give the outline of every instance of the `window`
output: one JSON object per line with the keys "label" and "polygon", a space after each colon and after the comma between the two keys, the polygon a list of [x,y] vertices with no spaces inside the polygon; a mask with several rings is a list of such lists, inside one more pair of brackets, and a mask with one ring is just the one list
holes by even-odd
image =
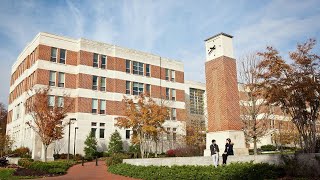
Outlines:
{"label": "window", "polygon": [[106,105],[106,101],[104,100],[100,100],[100,114],[105,114]]}
{"label": "window", "polygon": [[106,78],[105,77],[101,77],[100,80],[100,91],[105,91],[106,89]]}
{"label": "window", "polygon": [[58,107],[63,107],[64,105],[64,98],[61,96],[59,96],[58,99]]}
{"label": "window", "polygon": [[91,128],[91,135],[92,137],[96,137],[96,130],[98,129],[94,128]]}
{"label": "window", "polygon": [[171,70],[171,81],[173,81],[174,83],[175,79],[175,71],[173,70]]}
{"label": "window", "polygon": [[100,123],[100,127],[104,127],[105,125],[105,123]]}
{"label": "window", "polygon": [[48,106],[50,107],[54,107],[55,104],[55,100],[54,96],[50,95],[49,97],[48,95]]}
{"label": "window", "polygon": [[98,124],[96,122],[92,122],[91,125],[92,126],[96,126]]}
{"label": "window", "polygon": [[130,130],[126,130],[126,139],[130,139]]}
{"label": "window", "polygon": [[65,64],[66,58],[66,50],[64,49],[60,49],[60,58],[59,63]]}
{"label": "window", "polygon": [[142,93],[143,93],[143,83],[141,83],[133,82],[133,95],[138,95]]}
{"label": "window", "polygon": [[171,120],[176,120],[176,110],[177,109],[173,108],[171,110]]}
{"label": "window", "polygon": [[169,80],[169,69],[165,69],[165,80]]}
{"label": "window", "polygon": [[98,101],[97,99],[92,99],[92,113],[97,113]]}
{"label": "window", "polygon": [[104,138],[105,136],[104,137],[105,133],[105,129],[100,129],[100,133],[99,136],[100,138]]}
{"label": "window", "polygon": [[137,62],[134,61],[133,64],[133,74],[143,75],[143,63]]}
{"label": "window", "polygon": [[148,64],[146,64],[146,76],[150,77],[150,65]]}
{"label": "window", "polygon": [[171,89],[171,100],[175,101],[176,99],[176,90],[175,89]]}
{"label": "window", "polygon": [[131,94],[130,91],[130,83],[131,85],[130,81],[126,81],[126,94]]}
{"label": "window", "polygon": [[17,120],[20,116],[20,102],[17,106],[16,111],[16,118]]}
{"label": "window", "polygon": [[190,94],[189,98],[190,106],[190,113],[193,114],[198,114],[203,115],[204,113],[204,101],[203,99],[205,91],[200,89],[189,88]]}
{"label": "window", "polygon": [[150,95],[151,93],[150,87],[151,88],[150,84],[146,84],[146,91],[145,89],[146,93],[146,94]]}
{"label": "window", "polygon": [[174,141],[176,141],[176,135],[175,131],[172,135],[173,142]]}
{"label": "window", "polygon": [[105,55],[101,55],[101,68],[104,69],[106,68],[106,56]]}
{"label": "window", "polygon": [[129,73],[131,72],[131,62],[130,64],[131,61],[130,60],[126,60],[126,72]]}
{"label": "window", "polygon": [[170,89],[168,88],[166,88],[166,99],[169,100],[170,98]]}
{"label": "window", "polygon": [[92,84],[92,88],[93,90],[97,90],[98,84],[98,77],[97,76],[93,76]]}
{"label": "window", "polygon": [[52,46],[51,51],[51,56],[50,61],[55,62],[57,61],[57,48],[53,48]]}
{"label": "window", "polygon": [[170,140],[170,128],[167,128],[167,140]]}
{"label": "window", "polygon": [[56,76],[56,72],[54,71],[50,71],[49,80],[49,85],[51,86],[55,86]]}
{"label": "window", "polygon": [[59,71],[58,78],[58,87],[64,87],[65,83],[65,74],[60,72]]}
{"label": "window", "polygon": [[98,67],[98,54],[95,54],[94,52],[93,59],[93,67]]}
{"label": "window", "polygon": [[173,128],[173,132],[176,132],[177,128]]}

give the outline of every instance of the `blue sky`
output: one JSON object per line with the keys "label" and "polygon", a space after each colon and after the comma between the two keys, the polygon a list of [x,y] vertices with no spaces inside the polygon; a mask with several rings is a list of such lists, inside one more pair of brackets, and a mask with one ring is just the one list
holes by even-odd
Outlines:
{"label": "blue sky", "polygon": [[185,79],[204,82],[204,64],[205,60],[204,39],[220,32],[224,32],[234,36],[234,45],[235,55],[238,60],[247,53],[263,49],[268,45],[272,45],[280,50],[284,54],[294,49],[297,42],[303,42],[309,38],[315,38],[320,42],[320,0],[308,0],[304,1],[298,0],[262,0],[258,1],[246,0],[231,1],[225,0],[199,0],[195,1],[181,0],[136,1],[132,0],[123,1],[119,0],[99,1],[93,0],[83,1],[61,0],[54,1],[26,0],[22,1],[10,0],[1,0],[0,13],[0,102],[7,104],[11,66],[21,51],[26,45],[40,31],[63,35],[75,38],[85,37],[85,38],[118,45],[160,55],[166,57],[183,61],[185,65]]}

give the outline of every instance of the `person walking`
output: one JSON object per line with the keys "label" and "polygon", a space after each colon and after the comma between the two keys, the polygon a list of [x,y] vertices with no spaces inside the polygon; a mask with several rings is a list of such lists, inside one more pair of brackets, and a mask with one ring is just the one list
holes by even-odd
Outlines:
{"label": "person walking", "polygon": [[222,154],[223,160],[223,164],[226,164],[227,160],[227,157],[230,155],[234,155],[233,149],[233,145],[235,144],[232,143],[230,138],[227,138],[226,141],[225,149],[223,155]]}
{"label": "person walking", "polygon": [[218,166],[219,158],[219,148],[217,144],[216,145],[216,140],[212,140],[212,144],[210,146],[211,155],[213,159],[213,163],[216,168]]}

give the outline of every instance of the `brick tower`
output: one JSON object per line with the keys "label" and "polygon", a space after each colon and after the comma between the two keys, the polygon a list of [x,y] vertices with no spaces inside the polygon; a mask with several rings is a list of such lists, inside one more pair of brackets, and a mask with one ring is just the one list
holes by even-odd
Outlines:
{"label": "brick tower", "polygon": [[206,148],[204,155],[210,155],[210,150],[211,140],[215,139],[220,148],[221,154],[222,154],[226,140],[226,138],[230,138],[234,144],[234,151],[236,155],[248,154],[245,144],[244,134],[241,129],[242,125],[240,118],[240,113],[239,96],[237,82],[236,61],[234,58],[233,53],[232,36],[224,33],[220,33],[205,40],[206,54],[206,61],[205,65],[206,81],[207,104],[208,118],[208,132],[206,136]]}

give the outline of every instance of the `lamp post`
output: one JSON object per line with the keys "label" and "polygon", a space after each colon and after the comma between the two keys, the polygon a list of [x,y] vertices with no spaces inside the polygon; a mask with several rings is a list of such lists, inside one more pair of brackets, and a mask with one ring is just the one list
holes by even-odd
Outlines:
{"label": "lamp post", "polygon": [[73,158],[75,159],[76,153],[76,148],[75,150],[76,146],[76,133],[77,129],[80,129],[77,127],[75,127],[74,141],[74,153],[72,154],[74,154]]}
{"label": "lamp post", "polygon": [[68,141],[68,147],[67,158],[68,162],[70,158],[69,156],[70,150],[70,135],[71,131],[70,133],[71,129],[71,121],[76,121],[76,118],[70,118],[69,121],[68,125],[69,125]]}

